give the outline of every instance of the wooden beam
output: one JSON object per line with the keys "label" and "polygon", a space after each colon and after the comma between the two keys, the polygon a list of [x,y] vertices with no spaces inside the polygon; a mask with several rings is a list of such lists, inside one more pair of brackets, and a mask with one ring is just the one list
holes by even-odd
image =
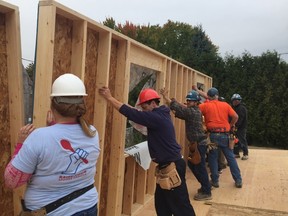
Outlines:
{"label": "wooden beam", "polygon": [[37,39],[36,66],[35,86],[34,103],[33,124],[37,127],[42,127],[46,125],[46,113],[50,108],[50,98],[52,82],[53,68],[54,42],[56,14],[56,10],[55,6],[43,6],[39,8],[38,20]]}
{"label": "wooden beam", "polygon": [[145,49],[139,49],[139,47],[134,45],[131,45],[131,51],[130,58],[131,63],[132,63],[155,70],[156,71],[163,71],[163,61],[162,63],[163,58],[160,56],[154,55],[156,54]]}
{"label": "wooden beam", "polygon": [[156,179],[155,175],[156,163],[152,162],[151,162],[149,170],[147,170],[147,194],[154,195],[155,190],[156,186]]}
{"label": "wooden beam", "polygon": [[[171,67],[170,80],[169,94],[170,98],[176,98],[177,86],[176,87],[177,79],[178,68],[176,63],[172,63]],[[175,125],[176,118],[174,117],[173,113],[171,113],[171,117],[174,125]]]}
{"label": "wooden beam", "polygon": [[171,65],[172,65],[170,60],[167,60],[166,62],[167,66],[166,64],[166,69],[165,74],[166,72],[165,81],[165,88],[169,91],[170,91],[169,87],[170,89],[171,75]]}
{"label": "wooden beam", "polygon": [[[185,155],[185,150],[187,149],[186,140],[186,134],[185,121],[183,120],[181,120],[180,127],[180,143],[182,147],[182,148],[181,152],[184,157]],[[183,68],[182,86],[182,93],[181,95],[182,101],[185,101],[186,96],[188,91],[190,90],[188,86],[188,70],[187,68]]]}
{"label": "wooden beam", "polygon": [[77,20],[73,21],[73,29],[72,46],[71,67],[71,72],[79,77],[83,80],[85,79],[85,56],[86,52],[87,28],[87,21],[80,20]]}
{"label": "wooden beam", "polygon": [[[121,215],[122,201],[123,188],[124,180],[124,167],[125,163],[124,152],[125,143],[126,125],[126,118],[114,109],[113,114],[111,145],[110,164],[109,171],[108,192],[106,216],[115,215]],[[130,44],[125,41],[119,41],[117,55],[117,69],[115,83],[115,89],[114,93],[115,98],[124,103],[128,101],[129,84],[130,70],[130,54],[129,52],[130,48]]]}
{"label": "wooden beam", "polygon": [[125,214],[130,215],[132,214],[132,210],[134,193],[134,188],[135,180],[134,176],[135,176],[136,163],[135,159],[131,156],[130,156],[126,158],[125,178],[123,193],[123,200],[125,200],[125,202],[123,202],[122,213]]}
{"label": "wooden beam", "polygon": [[[182,93],[183,75],[183,67],[181,65],[177,65],[177,80],[175,81],[176,85],[176,93],[175,97],[178,102],[182,103],[184,102],[182,97]],[[180,140],[181,136],[181,126],[182,120],[177,118],[176,117],[174,125],[175,129],[177,142],[183,147],[183,142],[182,144]]]}
{"label": "wooden beam", "polygon": [[[17,134],[20,129],[24,124],[24,111],[23,88],[23,77],[22,70],[21,53],[20,30],[19,10],[15,6],[13,11],[6,14],[6,30],[7,52],[7,66],[9,101],[8,105],[9,107],[10,131],[11,155],[14,151],[14,147],[17,142]],[[18,215],[21,210],[21,206],[20,201],[23,196],[23,194],[26,186],[23,186],[13,191],[14,215]]]}
{"label": "wooden beam", "polygon": [[137,165],[137,177],[136,181],[137,181],[136,185],[137,185],[135,193],[136,195],[136,203],[142,204],[143,205],[145,201],[146,187],[147,172],[141,167],[142,166]]}
{"label": "wooden beam", "polygon": [[94,114],[94,122],[93,122],[97,129],[99,134],[101,151],[98,159],[97,166],[97,170],[95,180],[97,189],[99,194],[101,194],[101,180],[103,165],[103,158],[104,142],[105,132],[106,118],[102,118],[106,116],[107,108],[107,103],[105,99],[98,94],[98,89],[104,86],[108,86],[109,74],[110,59],[111,51],[111,47],[112,33],[99,33],[98,53],[99,51],[97,62],[98,62],[97,67],[97,72],[95,90],[95,97],[96,95]]}

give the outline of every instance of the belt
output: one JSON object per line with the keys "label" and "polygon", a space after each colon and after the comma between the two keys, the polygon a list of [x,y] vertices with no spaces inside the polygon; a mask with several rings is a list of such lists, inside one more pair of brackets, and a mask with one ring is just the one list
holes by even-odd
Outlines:
{"label": "belt", "polygon": [[[53,211],[62,205],[69,202],[70,201],[80,196],[94,187],[94,184],[92,184],[86,187],[75,191],[53,202],[41,208],[41,209],[45,209],[47,214]],[[24,201],[23,199],[22,204],[23,210],[25,211],[34,212],[31,210],[26,208]]]}
{"label": "belt", "polygon": [[175,163],[180,160],[184,158],[182,155],[181,158],[178,159],[173,161],[161,162],[158,163],[160,169],[164,168],[169,165],[173,162],[175,162]]}
{"label": "belt", "polygon": [[213,127],[211,128],[210,128],[207,130],[211,133],[229,133],[229,131],[227,132],[225,127]]}

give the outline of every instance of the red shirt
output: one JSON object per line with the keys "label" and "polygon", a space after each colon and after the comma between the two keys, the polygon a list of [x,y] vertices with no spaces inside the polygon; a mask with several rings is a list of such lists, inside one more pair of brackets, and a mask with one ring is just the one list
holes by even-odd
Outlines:
{"label": "red shirt", "polygon": [[213,100],[199,105],[199,107],[205,119],[205,123],[208,131],[217,131],[226,132],[230,131],[229,115],[231,117],[235,115],[236,115],[236,113],[233,109],[228,103],[216,100]]}

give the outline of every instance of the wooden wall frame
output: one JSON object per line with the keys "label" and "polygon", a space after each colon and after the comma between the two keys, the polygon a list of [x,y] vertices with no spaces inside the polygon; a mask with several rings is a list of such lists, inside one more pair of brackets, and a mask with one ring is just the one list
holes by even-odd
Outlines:
{"label": "wooden wall frame", "polygon": [[[46,125],[46,113],[50,107],[50,95],[52,82],[60,75],[69,72],[75,74],[84,81],[88,94],[86,101],[87,108],[86,119],[97,128],[99,134],[101,151],[97,166],[97,172],[95,178],[95,185],[99,193],[99,215],[107,216],[132,215],[138,212],[153,196],[155,188],[155,179],[154,174],[155,164],[151,163],[149,170],[145,171],[129,156],[124,154],[126,127],[126,118],[108,104],[98,93],[99,87],[109,86],[113,95],[122,102],[127,103],[129,90],[131,63],[157,71],[156,91],[165,86],[170,89],[170,97],[176,97],[179,101],[183,101],[192,84],[201,83],[208,89],[212,84],[212,78],[154,50],[144,45],[66,7],[53,0],[39,1],[35,70],[35,77],[33,117],[33,124],[37,127],[42,127]],[[23,123],[23,101],[21,91],[22,82],[21,77],[21,57],[18,8],[0,1],[0,15],[11,21],[6,24],[5,37],[10,43],[6,45],[4,51],[7,56],[7,61],[3,61],[0,55],[0,63],[6,65],[0,72],[6,75],[9,97],[9,120],[5,119],[9,126],[5,133],[10,141],[11,151],[15,142],[15,133]],[[187,156],[187,151],[184,126],[184,122],[172,116],[175,127],[177,140],[182,147],[182,153]],[[14,192],[14,212],[15,216],[20,210],[19,199],[22,193]],[[17,79],[14,74],[11,80],[12,71],[17,74]],[[13,59],[8,55],[13,52]],[[1,52],[4,47],[0,45]]]}
{"label": "wooden wall frame", "polygon": [[[100,138],[100,145],[102,150],[97,164],[96,185],[100,195],[99,211],[101,215],[131,215],[141,208],[152,197],[155,186],[154,176],[136,165],[131,164],[131,159],[124,156],[126,124],[126,119],[109,105],[97,92],[98,88],[102,86],[109,86],[114,96],[127,104],[130,79],[130,64],[134,64],[157,71],[156,91],[165,85],[169,87],[171,95],[183,101],[187,92],[195,82],[201,82],[209,88],[213,79],[166,56],[84,16],[54,1],[40,1],[39,6],[37,40],[36,66],[35,98],[33,122],[38,126],[45,126],[45,117],[42,113],[49,109],[49,96],[52,82],[61,74],[68,72],[74,73],[84,81],[89,95],[87,99],[89,113],[85,116],[97,127]],[[184,126],[183,121],[174,118],[177,139],[183,148],[183,155],[187,151]],[[131,183],[136,184],[137,188],[124,187]],[[124,203],[123,198],[135,197]],[[143,177],[138,179],[134,177],[135,173]],[[128,172],[127,168],[133,168]]]}

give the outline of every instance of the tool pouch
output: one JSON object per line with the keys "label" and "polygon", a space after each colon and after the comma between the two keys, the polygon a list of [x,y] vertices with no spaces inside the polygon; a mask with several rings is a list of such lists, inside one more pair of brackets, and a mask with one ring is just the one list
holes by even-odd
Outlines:
{"label": "tool pouch", "polygon": [[189,152],[188,159],[192,164],[196,165],[200,163],[201,161],[201,156],[198,149],[198,145],[197,142],[193,142],[195,143],[190,143],[189,146]]}
{"label": "tool pouch", "polygon": [[229,148],[233,150],[235,145],[235,142],[233,134],[230,134],[229,137]]}
{"label": "tool pouch", "polygon": [[42,216],[47,215],[46,212],[45,208],[42,208],[42,209],[31,211],[26,211],[22,210],[20,213],[20,216]]}
{"label": "tool pouch", "polygon": [[167,166],[163,168],[159,168],[159,164],[158,166],[156,166],[155,174],[156,178],[156,183],[159,184],[162,189],[170,190],[181,185],[181,179],[176,169],[175,163],[173,162]]}

